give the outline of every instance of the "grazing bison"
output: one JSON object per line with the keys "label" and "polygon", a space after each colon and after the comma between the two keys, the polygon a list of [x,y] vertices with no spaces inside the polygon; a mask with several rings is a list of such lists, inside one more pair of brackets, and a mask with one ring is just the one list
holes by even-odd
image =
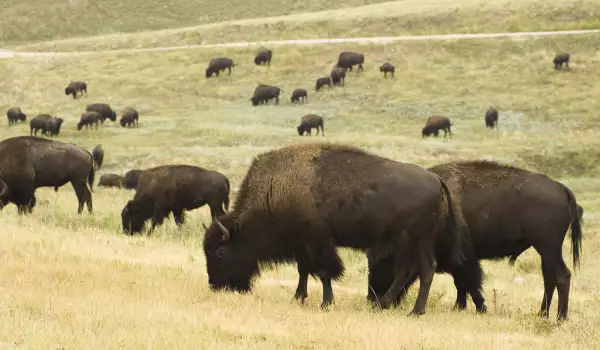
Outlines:
{"label": "grazing bison", "polygon": [[360,250],[370,249],[380,252],[391,252],[395,257],[396,278],[380,305],[387,308],[400,292],[408,277],[416,272],[420,275],[421,287],[412,314],[424,313],[435,268],[433,250],[438,239],[445,239],[454,243],[449,253],[454,255],[456,263],[460,263],[461,232],[454,218],[454,208],[447,186],[438,176],[415,165],[397,162],[369,154],[356,148],[331,144],[306,144],[290,146],[264,153],[254,159],[242,182],[234,210],[216,219],[206,231],[203,244],[210,287],[214,290],[226,289],[243,292],[251,291],[253,282],[259,276],[261,265],[296,261],[300,279],[294,297],[303,301],[307,296],[308,275],[319,276],[323,287],[323,299],[321,307],[327,307],[333,300],[331,281],[339,279],[344,274],[344,266],[337,252],[337,247],[348,247]]}
{"label": "grazing bison", "polygon": [[77,94],[80,93],[80,96],[87,95],[87,86],[85,82],[81,81],[73,81],[75,82],[70,82],[66,88],[65,89],[65,95],[72,95],[75,100],[77,98]]}
{"label": "grazing bison", "polygon": [[62,124],[65,121],[61,118],[53,117],[47,122],[46,132],[50,137],[57,136],[59,135]]}
{"label": "grazing bison", "polygon": [[123,177],[117,174],[103,174],[100,178],[98,184],[98,186],[103,187],[108,187],[121,188],[123,185]]}
{"label": "grazing bison", "polygon": [[303,104],[306,102],[307,102],[307,91],[308,90],[299,88],[300,89],[296,89],[292,92],[291,101],[293,103],[298,103],[301,99]]}
{"label": "grazing bison", "polygon": [[16,107],[14,107],[7,110],[7,116],[9,125],[18,123],[20,121],[24,122],[25,120],[26,122],[26,115],[22,112],[20,108]]}
{"label": "grazing bison", "polygon": [[89,112],[96,111],[99,115],[99,120],[103,125],[105,121],[107,119],[108,119],[114,122],[116,121],[116,114],[108,104],[102,103],[96,103],[94,104],[90,104],[86,106],[86,111]]}
{"label": "grazing bison", "polygon": [[88,111],[81,114],[80,120],[77,125],[77,129],[78,131],[82,129],[84,125],[87,131],[89,125],[90,129],[93,123],[94,124],[95,124],[97,130],[98,126],[98,123],[100,119],[101,118],[99,113],[95,111]]}
{"label": "grazing bison", "polygon": [[230,75],[233,67],[235,66],[231,58],[214,58],[209,62],[209,66],[205,70],[206,78],[210,78],[213,73],[218,77],[221,71],[228,70],[228,75]]}
{"label": "grazing bison", "polygon": [[429,136],[433,133],[436,138],[439,134],[439,130],[444,130],[444,138],[449,134],[452,138],[451,129],[451,122],[449,118],[441,116],[430,116],[426,122],[426,126],[422,130],[422,137]]}
{"label": "grazing bison", "polygon": [[265,64],[270,66],[270,64],[272,57],[272,50],[264,48],[261,48],[257,54],[254,59],[255,64],[258,65],[265,65]]}
{"label": "grazing bison", "polygon": [[53,117],[47,114],[41,114],[31,119],[30,124],[30,136],[33,135],[37,136],[38,129],[39,130],[41,130],[42,135],[46,135],[46,133],[50,130],[48,129],[49,123]]}
{"label": "grazing bison", "polygon": [[357,72],[363,71],[364,55],[359,53],[353,52],[343,52],[339,54],[337,65],[339,67],[348,69],[351,73],[353,66],[358,65]]}
{"label": "grazing bison", "polygon": [[387,76],[387,73],[391,73],[391,76],[394,77],[395,71],[395,66],[392,64],[388,62],[386,62],[380,66],[380,72],[383,72],[384,74],[384,78],[388,77]]}
{"label": "grazing bison", "polygon": [[263,103],[268,104],[269,99],[275,99],[275,104],[279,104],[279,97],[281,90],[280,88],[275,86],[263,84],[259,84],[255,89],[253,97],[251,99],[253,107]]}
{"label": "grazing bison", "polygon": [[139,118],[139,114],[136,110],[132,108],[127,107],[123,110],[123,114],[120,120],[120,125],[123,127],[129,127],[132,125],[138,125]]}
{"label": "grazing bison", "polygon": [[[479,260],[511,257],[512,263],[519,254],[532,247],[541,255],[544,290],[540,314],[547,317],[554,291],[558,291],[558,317],[561,321],[567,318],[571,274],[562,257],[562,244],[568,230],[571,226],[571,242],[574,267],[578,267],[582,237],[581,218],[583,210],[577,203],[574,194],[565,186],[544,175],[491,162],[482,161],[441,164],[428,169],[445,179],[459,208],[460,221],[464,223],[468,238],[463,249],[465,260],[461,266],[448,267],[443,264],[444,246],[438,246],[438,271],[452,273],[457,290],[456,309],[466,309],[467,294],[470,294],[478,312],[485,312],[486,308],[482,294],[482,272]],[[373,300],[382,295],[394,279],[392,258],[369,259],[369,299]]]}
{"label": "grazing bison", "polygon": [[326,85],[331,89],[332,81],[330,77],[328,76],[326,77],[322,77],[317,79],[316,84],[315,90],[318,91],[319,91],[323,88],[322,87]]}
{"label": "grazing bison", "polygon": [[485,123],[487,128],[491,128],[492,129],[497,126],[498,116],[498,112],[495,108],[491,107],[487,110],[487,111],[485,115]]}
{"label": "grazing bison", "polygon": [[78,213],[83,211],[84,204],[87,204],[88,210],[92,213],[92,197],[91,192],[95,174],[92,156],[88,151],[74,145],[31,136],[21,136],[6,139],[0,142],[0,209],[10,203],[17,205],[19,214],[31,212],[36,203],[35,190],[40,187],[60,187],[70,182],[75,190],[79,202]]}
{"label": "grazing bison", "polygon": [[336,86],[344,85],[344,81],[346,76],[346,69],[344,68],[338,67],[334,67],[331,72],[330,75],[333,85]]}
{"label": "grazing bison", "polygon": [[94,160],[94,165],[97,171],[101,168],[103,161],[104,155],[104,151],[101,145],[99,144],[94,147],[92,151],[92,155]]}
{"label": "grazing bison", "polygon": [[568,67],[569,69],[569,63],[570,57],[569,53],[560,53],[555,56],[555,57],[553,61],[555,68],[556,69],[562,69],[562,65],[565,64],[567,69]]}
{"label": "grazing bison", "polygon": [[134,169],[129,171],[124,175],[123,182],[123,187],[126,189],[131,189],[135,190],[137,188],[142,171],[138,169]]}
{"label": "grazing bison", "polygon": [[324,136],[324,131],[323,124],[324,126],[323,118],[320,116],[312,114],[308,114],[310,115],[303,116],[300,124],[297,128],[298,133],[301,137],[306,132],[310,137],[312,128],[317,128],[317,134],[318,136],[320,127],[322,136]]}
{"label": "grazing bison", "polygon": [[130,234],[141,232],[147,219],[152,219],[152,225],[149,232],[153,231],[157,225],[161,225],[166,217],[172,212],[177,225],[182,225],[184,221],[184,210],[191,210],[209,204],[212,218],[224,214],[223,206],[228,211],[230,186],[228,179],[222,173],[188,165],[167,165],[144,170],[140,177],[139,182],[134,198],[127,203],[122,212],[122,222],[124,232]]}

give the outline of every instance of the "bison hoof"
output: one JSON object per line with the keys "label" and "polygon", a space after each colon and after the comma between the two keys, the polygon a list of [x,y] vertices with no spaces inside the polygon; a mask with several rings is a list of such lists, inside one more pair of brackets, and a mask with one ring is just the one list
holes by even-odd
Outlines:
{"label": "bison hoof", "polygon": [[379,300],[379,305],[381,309],[388,309],[392,306],[393,302],[393,301],[385,297],[384,297]]}
{"label": "bison hoof", "polygon": [[305,292],[299,292],[297,291],[294,296],[295,301],[296,300],[300,300],[300,303],[303,304],[304,304],[305,300],[308,296],[309,295]]}
{"label": "bison hoof", "polygon": [[425,314],[425,310],[413,310],[407,315],[410,317],[417,317],[422,315]]}
{"label": "bison hoof", "polygon": [[483,314],[483,313],[487,313],[487,307],[485,304],[481,306],[482,307],[477,308],[477,312]]}
{"label": "bison hoof", "polygon": [[327,310],[332,306],[333,302],[333,300],[325,300],[321,303],[320,308],[323,310]]}

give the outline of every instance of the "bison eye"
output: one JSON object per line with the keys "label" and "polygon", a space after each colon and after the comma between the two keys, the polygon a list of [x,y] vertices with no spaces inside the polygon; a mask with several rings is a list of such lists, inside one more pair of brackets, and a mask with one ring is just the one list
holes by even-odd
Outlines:
{"label": "bison eye", "polygon": [[223,258],[223,257],[225,254],[225,249],[226,248],[222,247],[220,248],[216,251],[216,255],[219,259]]}

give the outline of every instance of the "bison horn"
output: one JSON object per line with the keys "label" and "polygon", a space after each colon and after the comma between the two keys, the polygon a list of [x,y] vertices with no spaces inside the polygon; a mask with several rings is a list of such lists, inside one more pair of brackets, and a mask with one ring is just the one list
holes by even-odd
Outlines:
{"label": "bison horn", "polygon": [[222,240],[225,241],[229,240],[230,238],[230,234],[227,228],[217,219],[215,219],[215,221],[219,228],[222,230],[223,234]]}
{"label": "bison horn", "polygon": [[203,221],[202,225],[206,232],[208,229],[208,228]]}
{"label": "bison horn", "polygon": [[6,183],[2,180],[0,178],[0,197],[3,197],[8,191],[8,187]]}

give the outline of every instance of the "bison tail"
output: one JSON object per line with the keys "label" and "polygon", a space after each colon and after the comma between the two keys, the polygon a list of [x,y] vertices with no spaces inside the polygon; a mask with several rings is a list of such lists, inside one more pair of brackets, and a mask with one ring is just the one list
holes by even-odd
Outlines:
{"label": "bison tail", "polygon": [[582,237],[581,221],[582,219],[579,214],[578,205],[575,196],[569,188],[563,186],[568,198],[570,206],[571,220],[571,238],[572,248],[573,262],[574,268],[578,268],[580,264],[581,245]]}
{"label": "bison tail", "polygon": [[456,206],[453,202],[449,188],[443,179],[439,177],[440,182],[447,199],[448,211],[448,215],[446,221],[445,232],[449,233],[448,239],[450,239],[449,245],[450,251],[449,257],[452,262],[457,265],[462,265],[462,263],[465,259],[463,252],[463,240],[464,238],[459,219],[459,214]]}
{"label": "bison tail", "polygon": [[95,170],[93,166],[92,167],[90,172],[88,175],[88,179],[87,179],[89,187],[90,187],[90,191],[93,192],[93,185],[95,177]]}

